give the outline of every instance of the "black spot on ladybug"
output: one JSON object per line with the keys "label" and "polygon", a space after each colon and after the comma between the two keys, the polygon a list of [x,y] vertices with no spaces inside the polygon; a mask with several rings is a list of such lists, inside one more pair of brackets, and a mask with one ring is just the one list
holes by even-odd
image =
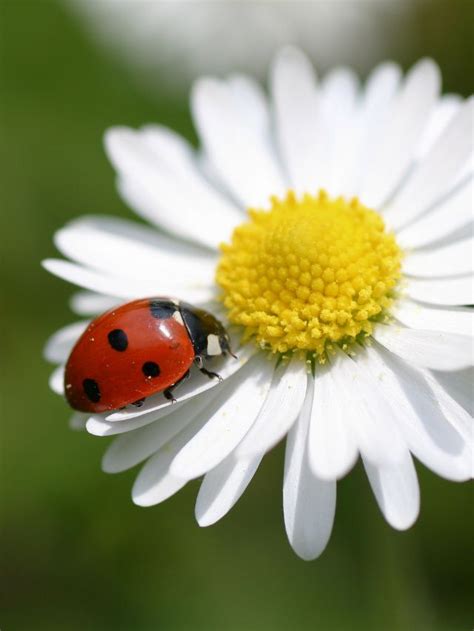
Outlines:
{"label": "black spot on ladybug", "polygon": [[144,404],[145,400],[145,398],[142,398],[132,403],[133,406],[140,408]]}
{"label": "black spot on ladybug", "polygon": [[114,329],[108,333],[108,340],[111,347],[118,352],[122,352],[126,350],[128,346],[128,338],[125,332],[121,329]]}
{"label": "black spot on ladybug", "polygon": [[176,305],[172,301],[158,300],[151,300],[150,303],[150,310],[153,317],[159,319],[169,319],[173,316],[177,309]]}
{"label": "black spot on ladybug", "polygon": [[160,372],[160,369],[157,363],[150,361],[144,363],[142,367],[142,371],[147,378],[151,378],[159,376]]}
{"label": "black spot on ladybug", "polygon": [[94,403],[98,403],[101,399],[101,395],[98,383],[92,379],[88,378],[83,380],[83,388],[86,395],[90,401]]}

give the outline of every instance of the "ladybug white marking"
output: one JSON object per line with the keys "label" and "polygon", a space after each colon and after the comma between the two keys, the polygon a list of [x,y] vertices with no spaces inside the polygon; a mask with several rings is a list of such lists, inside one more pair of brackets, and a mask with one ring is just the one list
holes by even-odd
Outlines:
{"label": "ladybug white marking", "polygon": [[176,310],[173,314],[172,318],[179,323],[184,326],[184,322],[180,312],[179,310]]}
{"label": "ladybug white marking", "polygon": [[222,354],[222,350],[220,344],[218,335],[213,334],[209,334],[207,338],[207,355],[214,356]]}

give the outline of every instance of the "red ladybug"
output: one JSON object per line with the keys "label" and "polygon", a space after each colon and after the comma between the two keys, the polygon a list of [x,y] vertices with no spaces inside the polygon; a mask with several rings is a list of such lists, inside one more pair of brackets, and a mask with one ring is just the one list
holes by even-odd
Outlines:
{"label": "red ladybug", "polygon": [[209,377],[220,378],[218,374],[208,371],[203,365],[203,360],[213,356],[231,354],[229,337],[224,327],[212,314],[186,303],[175,301],[169,298],[150,298],[136,300],[110,310],[91,322],[72,350],[65,368],[65,391],[67,399],[72,408],[83,412],[100,413],[121,408],[129,404],[141,405],[147,396],[162,391],[167,399],[174,400],[172,390],[181,381],[187,377],[193,362]]}

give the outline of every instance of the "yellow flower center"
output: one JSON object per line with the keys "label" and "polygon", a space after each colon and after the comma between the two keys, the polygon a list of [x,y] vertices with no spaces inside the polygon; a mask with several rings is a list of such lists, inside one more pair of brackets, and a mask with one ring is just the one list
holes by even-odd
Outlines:
{"label": "yellow flower center", "polygon": [[402,253],[392,234],[387,233],[381,216],[355,199],[348,201],[343,198],[331,199],[323,191],[317,196],[306,194],[299,200],[291,190],[283,200],[273,198],[271,210],[250,209],[248,221],[235,229],[230,244],[221,245],[222,255],[217,269],[216,280],[223,292],[223,303],[227,309],[229,322],[245,327],[244,339],[253,338],[260,346],[278,353],[304,351],[324,362],[329,343],[349,344],[361,335],[370,335],[374,322],[384,318],[393,300],[393,290],[400,276]]}

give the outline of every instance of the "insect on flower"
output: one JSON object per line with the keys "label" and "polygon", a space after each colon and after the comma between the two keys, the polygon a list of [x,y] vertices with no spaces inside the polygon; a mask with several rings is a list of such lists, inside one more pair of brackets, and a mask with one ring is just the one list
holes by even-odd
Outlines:
{"label": "insect on flower", "polygon": [[140,407],[148,396],[163,391],[165,398],[174,401],[173,389],[188,376],[193,362],[204,375],[221,380],[220,376],[204,367],[204,360],[224,354],[231,354],[229,337],[223,325],[209,312],[168,298],[152,298],[136,300],[112,309],[91,322],[74,347],[65,367],[65,395],[71,407],[82,412],[101,413],[125,407],[130,404]]}
{"label": "insect on flower", "polygon": [[[386,520],[396,529],[410,528],[419,513],[420,497],[414,457],[446,480],[463,481],[472,477],[472,419],[473,311],[464,305],[473,304],[472,201],[473,100],[440,95],[440,73],[434,61],[421,59],[404,77],[395,63],[380,64],[362,86],[351,68],[338,68],[319,80],[304,53],[288,47],[277,55],[271,71],[270,96],[250,77],[233,76],[225,80],[202,78],[192,91],[192,112],[202,147],[197,151],[171,130],[151,125],[138,130],[118,127],[106,132],[106,151],[117,172],[119,193],[151,226],[116,219],[83,217],[56,233],[56,245],[68,260],[47,260],[45,268],[86,290],[73,297],[74,309],[87,318],[101,312],[142,296],[172,295],[215,313],[229,332],[238,361],[213,358],[212,370],[223,376],[223,383],[196,374],[175,391],[176,403],[148,392],[165,374],[164,391],[183,376],[200,353],[193,345],[193,330],[180,328],[184,359],[175,374],[145,350],[137,358],[132,385],[142,384],[124,398],[106,394],[108,384],[83,369],[74,388],[88,398],[87,411],[100,404],[116,407],[148,397],[143,406],[94,414],[76,413],[73,421],[98,436],[116,436],[104,455],[102,468],[112,474],[143,463],[132,490],[133,502],[146,507],[164,501],[191,480],[203,476],[196,504],[197,523],[209,526],[227,514],[247,488],[267,451],[286,439],[283,501],[285,528],[292,548],[304,559],[317,558],[329,541],[335,514],[337,481],[347,474],[360,456],[377,502]],[[61,330],[47,343],[46,356],[59,365],[51,384],[62,393],[66,358],[90,322],[79,322]],[[119,361],[127,362],[126,341],[132,346],[132,329],[111,319],[100,343]],[[211,325],[202,344],[208,355],[227,350],[225,334]],[[173,308],[177,318],[186,323],[185,311]],[[152,322],[149,305],[141,314]]]}

